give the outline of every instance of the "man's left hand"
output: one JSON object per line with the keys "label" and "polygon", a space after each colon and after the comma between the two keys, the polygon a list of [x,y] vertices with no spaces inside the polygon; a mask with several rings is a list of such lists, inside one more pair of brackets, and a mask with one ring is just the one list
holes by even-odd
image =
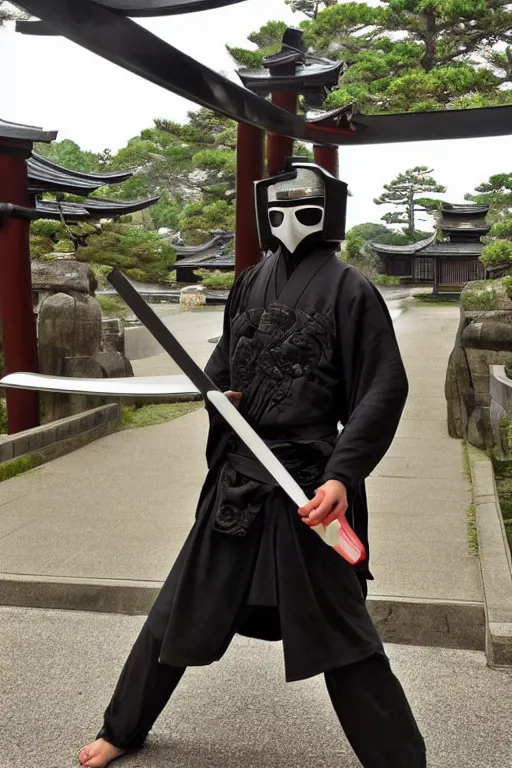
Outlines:
{"label": "man's left hand", "polygon": [[317,490],[314,498],[299,510],[299,514],[302,518],[303,522],[312,527],[322,524],[327,526],[346,513],[348,507],[347,492],[344,484],[336,480],[329,480]]}

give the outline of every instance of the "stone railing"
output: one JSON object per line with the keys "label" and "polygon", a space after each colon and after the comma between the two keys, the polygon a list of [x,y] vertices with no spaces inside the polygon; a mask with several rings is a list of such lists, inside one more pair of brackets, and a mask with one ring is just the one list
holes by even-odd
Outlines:
{"label": "stone railing", "polygon": [[492,432],[493,436],[494,446],[498,448],[503,455],[509,455],[510,448],[505,439],[502,431],[502,427],[504,420],[510,418],[512,414],[512,380],[505,374],[505,365],[492,365],[490,368],[490,419]]}
{"label": "stone railing", "polygon": [[467,439],[469,443],[483,450],[491,449],[495,445],[491,417],[490,366],[503,366],[512,361],[512,302],[499,281],[488,281],[489,283],[468,284],[461,294],[461,317],[453,351],[449,361],[445,389],[448,412],[448,429],[450,436],[461,439]]}

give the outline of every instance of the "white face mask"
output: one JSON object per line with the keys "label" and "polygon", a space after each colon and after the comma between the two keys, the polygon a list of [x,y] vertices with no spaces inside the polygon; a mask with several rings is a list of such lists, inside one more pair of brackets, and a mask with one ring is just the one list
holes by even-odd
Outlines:
{"label": "white face mask", "polygon": [[313,234],[322,232],[324,221],[325,211],[322,206],[314,205],[300,205],[289,207],[280,207],[278,202],[269,206],[269,218],[271,230],[275,238],[281,242],[290,253],[294,253],[305,238]]}

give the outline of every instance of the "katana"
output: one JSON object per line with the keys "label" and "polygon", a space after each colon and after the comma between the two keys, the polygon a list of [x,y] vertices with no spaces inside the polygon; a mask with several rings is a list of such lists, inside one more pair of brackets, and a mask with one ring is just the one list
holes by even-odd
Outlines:
{"label": "katana", "polygon": [[[279,485],[299,508],[308,503],[309,499],[299,485],[271,450],[226,396],[220,391],[206,374],[191,357],[163,322],[120,270],[114,269],[107,278],[132,311],[200,392],[205,400],[209,401]],[[363,560],[366,556],[364,547],[350,527],[344,515],[328,526],[320,525],[312,528],[327,544],[333,547],[349,562],[354,565]]]}

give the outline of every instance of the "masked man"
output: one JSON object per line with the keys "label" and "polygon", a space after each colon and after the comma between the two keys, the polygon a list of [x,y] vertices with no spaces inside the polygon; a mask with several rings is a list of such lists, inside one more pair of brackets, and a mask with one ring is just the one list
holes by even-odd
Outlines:
{"label": "masked man", "polygon": [[236,633],[267,640],[282,640],[287,681],[295,681],[325,673],[328,692],[343,729],[364,768],[426,768],[425,746],[403,691],[393,673],[365,604],[367,580],[372,578],[366,560],[354,569],[310,528],[345,515],[368,550],[365,480],[390,447],[406,400],[408,385],[389,314],[379,293],[362,275],[336,257],[344,233],[347,186],[311,162],[291,157],[284,172],[256,184],[256,202],[261,244],[268,257],[237,279],[226,306],[223,335],[205,371],[223,389],[313,500],[299,511],[217,414],[212,412],[207,454],[209,470],[200,498],[195,523],[125,665],[105,718],[98,740],[78,753],[82,766],[101,768],[125,752],[140,748],[188,666],[208,665],[222,657]]}

